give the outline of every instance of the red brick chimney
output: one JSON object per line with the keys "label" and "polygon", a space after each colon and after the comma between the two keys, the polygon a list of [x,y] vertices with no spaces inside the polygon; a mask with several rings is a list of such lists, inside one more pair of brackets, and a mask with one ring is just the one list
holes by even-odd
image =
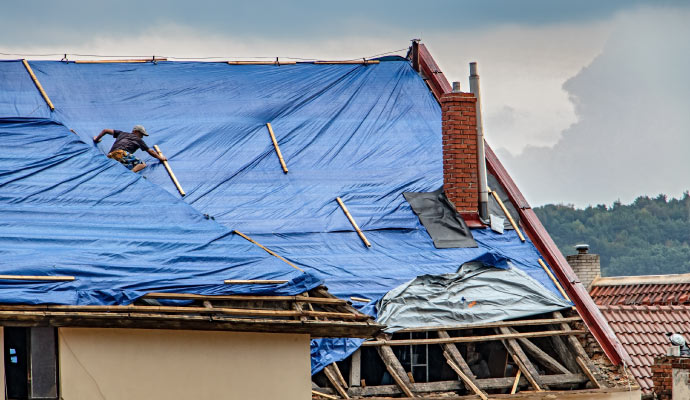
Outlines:
{"label": "red brick chimney", "polygon": [[476,97],[471,93],[455,91],[444,94],[440,99],[442,110],[443,168],[444,172],[444,191],[449,200],[455,205],[456,209],[470,227],[477,227],[482,226],[479,217],[479,172],[478,167]]}

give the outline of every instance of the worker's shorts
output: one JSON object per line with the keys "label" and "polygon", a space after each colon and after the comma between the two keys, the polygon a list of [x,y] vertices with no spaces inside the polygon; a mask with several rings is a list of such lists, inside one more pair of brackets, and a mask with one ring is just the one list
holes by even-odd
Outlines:
{"label": "worker's shorts", "polygon": [[136,165],[144,163],[143,162],[131,154],[126,151],[122,150],[114,150],[107,155],[107,157],[115,160],[119,162],[129,169],[132,170]]}

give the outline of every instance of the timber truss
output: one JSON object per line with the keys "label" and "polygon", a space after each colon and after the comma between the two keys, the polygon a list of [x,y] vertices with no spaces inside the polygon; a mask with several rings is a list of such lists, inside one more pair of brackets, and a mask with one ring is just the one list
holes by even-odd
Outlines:
{"label": "timber truss", "polygon": [[302,294],[293,296],[231,295],[212,296],[180,293],[149,293],[130,305],[75,306],[71,305],[28,305],[0,304],[0,326],[25,326],[86,327],[166,329],[212,330],[283,333],[305,333],[315,337],[370,337],[380,332],[382,327],[369,316],[359,312],[349,303],[330,294],[325,287],[318,287]]}
{"label": "timber truss", "polygon": [[411,398],[438,395],[441,391],[445,395],[486,399],[497,394],[514,394],[519,391],[541,392],[562,390],[591,389],[606,390],[606,380],[597,366],[593,363],[575,335],[585,334],[584,330],[574,329],[570,324],[581,322],[580,316],[564,317],[559,311],[538,319],[532,319],[427,328],[404,329],[392,335],[381,334],[363,343],[362,347],[345,361],[328,365],[323,371],[313,376],[313,398],[352,398],[374,396],[390,396]]}

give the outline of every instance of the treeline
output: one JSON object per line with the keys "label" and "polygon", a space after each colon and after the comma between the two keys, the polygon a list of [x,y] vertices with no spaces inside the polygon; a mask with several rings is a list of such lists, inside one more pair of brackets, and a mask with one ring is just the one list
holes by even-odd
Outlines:
{"label": "treeline", "polygon": [[573,246],[580,243],[590,244],[590,252],[601,255],[602,276],[642,275],[682,273],[690,273],[690,195],[686,191],[681,199],[668,199],[664,194],[654,198],[644,196],[638,197],[631,205],[624,205],[617,201],[610,207],[601,205],[579,209],[566,205],[545,205],[534,210],[564,255],[576,253]]}

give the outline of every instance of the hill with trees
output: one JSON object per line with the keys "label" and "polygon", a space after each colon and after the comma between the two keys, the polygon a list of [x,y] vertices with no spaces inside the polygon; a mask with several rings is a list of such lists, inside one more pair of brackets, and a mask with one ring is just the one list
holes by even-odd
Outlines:
{"label": "hill with trees", "polygon": [[574,245],[581,243],[590,244],[590,252],[601,255],[602,276],[641,275],[681,273],[690,273],[690,195],[686,191],[681,199],[668,199],[666,195],[660,195],[655,198],[644,196],[638,197],[632,204],[626,205],[616,202],[611,206],[601,205],[578,209],[571,205],[547,205],[533,209],[564,255],[575,253]]}

